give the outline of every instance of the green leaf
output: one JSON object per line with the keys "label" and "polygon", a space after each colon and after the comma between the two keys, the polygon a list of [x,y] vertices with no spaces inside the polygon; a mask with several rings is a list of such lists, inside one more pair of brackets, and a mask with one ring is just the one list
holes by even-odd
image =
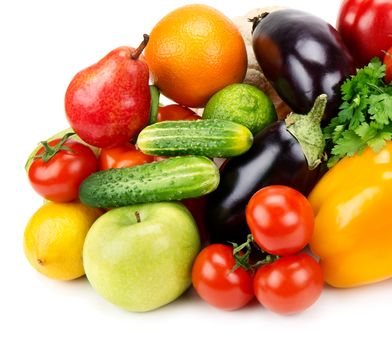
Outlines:
{"label": "green leaf", "polygon": [[351,105],[347,102],[343,102],[342,107],[344,108],[339,112],[338,117],[338,119],[340,123],[342,123],[349,122],[353,117],[355,109],[355,105]]}
{"label": "green leaf", "polygon": [[371,115],[370,118],[379,124],[386,125],[392,120],[392,95],[384,93],[377,95],[373,95],[369,97],[369,106],[368,113]]}
{"label": "green leaf", "polygon": [[[392,130],[388,131],[389,130],[382,130],[377,133],[372,139],[368,140],[367,144],[376,152],[378,152],[382,150],[385,146],[386,145],[386,141],[388,141],[392,139]],[[391,125],[390,127],[387,129],[391,129]]]}
{"label": "green leaf", "polygon": [[378,152],[382,150],[382,148],[384,148],[386,144],[386,142],[383,138],[379,138],[377,137],[368,141],[368,146],[369,146],[376,152]]}
{"label": "green leaf", "polygon": [[369,140],[373,138],[377,135],[377,132],[378,130],[372,127],[372,126],[365,122],[364,122],[354,130],[355,134],[359,136],[363,141],[363,142],[367,142]]}
{"label": "green leaf", "polygon": [[348,128],[350,129],[354,129],[358,127],[360,124],[366,120],[364,111],[366,106],[367,106],[367,102],[365,99],[361,99],[360,104],[354,111],[354,112],[350,120],[349,119],[349,124]]}
{"label": "green leaf", "polygon": [[346,129],[347,128],[343,125],[339,125],[335,127],[332,139],[335,144],[341,136],[342,134]]}
{"label": "green leaf", "polygon": [[386,67],[381,61],[378,57],[374,57],[370,62],[368,65],[363,68],[364,71],[368,76],[377,80],[383,79],[385,75]]}
{"label": "green leaf", "polygon": [[354,85],[353,80],[348,79],[342,84],[341,89],[342,97],[344,101],[349,101],[352,99],[356,92],[355,87],[355,83]]}
{"label": "green leaf", "polygon": [[337,162],[342,158],[339,156],[335,156],[333,155],[329,157],[327,164],[328,167],[330,168],[337,164]]}
{"label": "green leaf", "polygon": [[332,150],[332,154],[340,157],[341,158],[345,156],[353,156],[357,152],[363,149],[366,144],[361,137],[356,134],[353,130],[347,130],[342,133],[342,135],[336,143]]}
{"label": "green leaf", "polygon": [[377,56],[371,60],[367,66],[357,70],[356,74],[348,79],[341,85],[342,101],[338,114],[323,131],[324,136],[328,143],[331,156],[328,162],[329,167],[334,165],[340,159],[347,156],[352,156],[357,153],[361,154],[367,146],[378,152],[385,146],[386,141],[392,139],[392,84],[387,86],[383,79],[385,75],[385,66]]}

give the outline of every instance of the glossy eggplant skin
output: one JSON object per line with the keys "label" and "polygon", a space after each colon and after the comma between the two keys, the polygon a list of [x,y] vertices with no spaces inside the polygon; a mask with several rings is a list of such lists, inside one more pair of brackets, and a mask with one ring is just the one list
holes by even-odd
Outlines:
{"label": "glossy eggplant skin", "polygon": [[257,60],[267,78],[272,84],[279,95],[296,113],[305,113],[310,109],[316,97],[323,93],[328,94],[328,103],[322,124],[326,124],[329,119],[337,114],[338,108],[341,103],[340,94],[340,86],[348,76],[355,73],[354,63],[352,57],[342,41],[339,33],[329,24],[323,20],[311,14],[293,9],[285,9],[272,12],[254,20],[253,43],[253,49]]}
{"label": "glossy eggplant skin", "polygon": [[249,151],[237,157],[232,158],[223,165],[219,187],[207,196],[206,213],[205,213],[207,229],[209,233],[211,241],[223,243],[232,242],[241,243],[245,242],[249,230],[246,223],[245,212],[246,206],[253,194],[263,187],[270,185],[285,185],[296,189],[305,195],[309,193],[321,176],[320,166],[313,170],[309,170],[307,162],[301,147],[298,142],[287,129],[284,121],[279,121],[272,124],[256,135],[252,146]]}

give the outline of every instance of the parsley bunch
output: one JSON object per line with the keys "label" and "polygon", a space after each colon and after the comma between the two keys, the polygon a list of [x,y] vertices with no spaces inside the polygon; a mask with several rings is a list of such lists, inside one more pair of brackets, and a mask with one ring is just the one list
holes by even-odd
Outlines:
{"label": "parsley bunch", "polygon": [[389,85],[384,82],[385,70],[386,68],[378,58],[374,58],[368,65],[363,68],[357,70],[356,74],[344,82],[341,87],[342,97],[343,102],[340,107],[340,110],[337,116],[331,119],[330,123],[323,131],[331,154],[328,163],[329,167],[333,166],[340,159],[346,156],[352,156],[356,153],[361,154],[368,145],[376,152],[380,151],[386,144],[386,141],[392,139],[392,84]]}

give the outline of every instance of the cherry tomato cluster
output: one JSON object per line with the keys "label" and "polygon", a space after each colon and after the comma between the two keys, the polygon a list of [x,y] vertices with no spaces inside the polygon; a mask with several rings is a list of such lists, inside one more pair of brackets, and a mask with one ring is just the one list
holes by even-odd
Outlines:
{"label": "cherry tomato cluster", "polygon": [[[42,146],[37,152],[28,170],[28,176],[33,189],[44,198],[49,201],[62,202],[69,202],[77,199],[80,185],[86,177],[99,170],[105,170],[111,168],[115,168],[130,167],[147,163],[161,160],[163,157],[155,157],[144,154],[131,143],[101,149],[98,158],[89,146],[81,142],[70,138],[74,133],[68,133],[61,138],[57,138],[48,142],[43,140]],[[170,120],[195,120],[201,118],[190,109],[176,104],[159,107],[157,117],[159,121]]]}
{"label": "cherry tomato cluster", "polygon": [[[299,192],[289,187],[283,186],[268,186],[255,193],[249,202],[246,211],[247,222],[251,233],[247,242],[240,246],[234,245],[213,244],[203,249],[196,259],[192,271],[192,279],[193,285],[200,297],[210,304],[221,309],[232,310],[241,308],[256,296],[257,300],[266,308],[281,314],[290,314],[302,311],[312,305],[320,296],[323,286],[323,276],[319,263],[312,257],[300,251],[309,243],[313,232],[314,222],[313,211],[307,199]],[[262,259],[252,262],[251,257],[252,248],[261,253]]]}

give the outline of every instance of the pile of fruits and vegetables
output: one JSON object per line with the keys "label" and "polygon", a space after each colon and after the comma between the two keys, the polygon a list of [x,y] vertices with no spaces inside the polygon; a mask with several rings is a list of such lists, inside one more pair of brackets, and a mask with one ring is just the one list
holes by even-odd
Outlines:
{"label": "pile of fruits and vegetables", "polygon": [[[141,45],[119,47],[75,75],[65,92],[65,111],[70,127],[41,142],[31,153],[25,167],[31,186],[45,201],[27,223],[24,238],[25,255],[35,269],[51,279],[72,280],[85,275],[95,290],[113,304],[131,311],[141,312],[159,308],[179,298],[192,285],[201,299],[217,308],[235,311],[256,298],[263,307],[281,314],[290,314],[302,311],[314,304],[321,295],[325,283],[338,288],[349,288],[377,282],[392,277],[392,217],[388,215],[392,183],[392,3],[381,0],[343,0],[335,27],[312,14],[290,8],[274,8],[257,11],[252,17],[231,20],[215,8],[198,4],[181,7],[165,15],[148,35],[141,33]],[[163,105],[162,95],[171,103]]]}

